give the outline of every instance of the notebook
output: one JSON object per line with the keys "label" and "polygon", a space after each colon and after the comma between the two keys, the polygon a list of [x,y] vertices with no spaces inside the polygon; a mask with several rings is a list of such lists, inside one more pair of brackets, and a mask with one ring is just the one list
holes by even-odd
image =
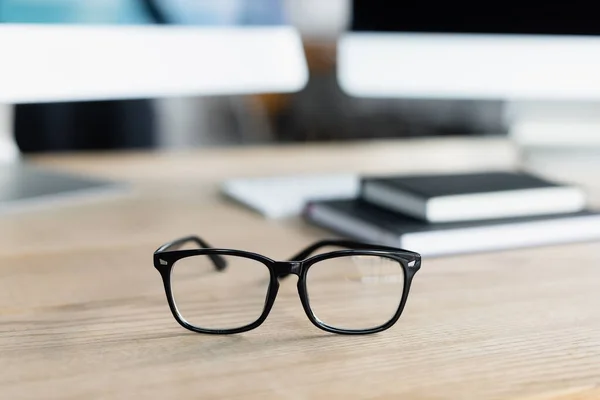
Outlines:
{"label": "notebook", "polygon": [[360,200],[311,201],[304,210],[304,215],[309,221],[345,236],[360,240],[403,248],[429,256],[437,256],[556,244],[600,239],[600,212],[585,210],[574,213],[481,221],[442,223],[432,224],[384,209]]}
{"label": "notebook", "polygon": [[314,175],[297,175],[233,179],[224,182],[220,188],[223,194],[268,218],[274,219],[301,215],[304,207],[309,200],[324,200],[340,198],[353,198],[358,195],[360,180],[358,176],[353,174],[316,174]]}
{"label": "notebook", "polygon": [[585,194],[583,190],[575,186],[554,183],[529,174],[516,172],[486,172],[465,174],[385,177],[381,178],[373,177],[364,178],[361,183],[361,197],[366,201],[420,219],[431,222],[451,222],[568,213],[580,211],[585,208]]}

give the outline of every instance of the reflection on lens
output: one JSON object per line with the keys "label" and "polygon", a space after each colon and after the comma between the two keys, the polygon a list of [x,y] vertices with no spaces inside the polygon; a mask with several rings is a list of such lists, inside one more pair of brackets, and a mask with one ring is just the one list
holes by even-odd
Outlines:
{"label": "reflection on lens", "polygon": [[338,257],[324,260],[311,266],[307,272],[306,284],[310,307],[317,318],[323,323],[334,328],[350,330],[362,330],[375,328],[383,325],[390,321],[396,313],[401,303],[404,289],[405,274],[401,264],[397,261],[387,257],[368,255]]}
{"label": "reflection on lens", "polygon": [[233,256],[222,256],[228,265],[224,271],[217,271],[209,256],[204,255],[182,258],[174,264],[171,274],[171,288],[176,306],[181,317],[191,325],[200,328],[212,330],[223,330],[244,327],[258,320],[263,311],[268,291],[270,279],[270,271],[264,264],[251,259]]}

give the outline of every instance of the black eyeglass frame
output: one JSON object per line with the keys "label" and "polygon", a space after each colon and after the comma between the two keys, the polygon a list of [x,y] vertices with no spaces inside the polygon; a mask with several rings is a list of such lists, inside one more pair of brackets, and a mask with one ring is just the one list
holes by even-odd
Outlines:
{"label": "black eyeglass frame", "polygon": [[[276,261],[257,253],[239,250],[211,247],[208,243],[196,236],[188,236],[165,244],[154,252],[154,265],[161,275],[169,307],[176,321],[183,327],[193,332],[211,334],[233,334],[245,332],[259,327],[268,317],[277,295],[279,287],[279,280],[291,274],[298,276],[297,288],[302,305],[309,320],[318,328],[331,333],[352,335],[377,333],[388,329],[398,321],[405,307],[413,277],[421,266],[421,257],[418,253],[398,248],[344,240],[324,240],[314,243],[286,261]],[[355,330],[332,327],[319,320],[312,311],[306,285],[306,276],[311,266],[321,261],[334,258],[361,255],[386,257],[401,264],[404,276],[403,294],[397,311],[389,321],[377,327]],[[227,264],[223,256],[235,256],[254,260],[265,265],[269,269],[270,279],[263,310],[259,318],[250,324],[232,329],[206,329],[189,324],[179,312],[173,295],[170,276],[175,263],[183,258],[205,255],[211,259],[217,271],[225,271]],[[346,248],[349,250],[340,250],[323,253],[308,257],[321,247],[333,246]],[[198,245],[200,249],[177,250],[190,242]]]}

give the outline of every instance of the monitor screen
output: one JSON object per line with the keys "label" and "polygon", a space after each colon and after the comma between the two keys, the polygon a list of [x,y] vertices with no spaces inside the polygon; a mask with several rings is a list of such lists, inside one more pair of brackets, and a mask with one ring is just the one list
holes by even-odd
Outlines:
{"label": "monitor screen", "polygon": [[405,0],[401,1],[387,0],[353,0],[353,11],[352,30],[358,31],[455,33],[557,35],[600,35],[600,25],[594,2],[575,2],[555,1],[543,2],[528,0],[507,0],[500,2],[493,2],[466,0],[440,1]]}

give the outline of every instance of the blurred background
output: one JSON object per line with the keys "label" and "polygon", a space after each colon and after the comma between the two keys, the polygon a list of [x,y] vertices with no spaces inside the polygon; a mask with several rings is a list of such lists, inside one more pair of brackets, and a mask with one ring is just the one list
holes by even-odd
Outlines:
{"label": "blurred background", "polygon": [[24,153],[88,150],[155,148],[171,149],[197,147],[265,143],[451,135],[501,135],[506,133],[502,102],[490,100],[402,99],[372,99],[346,96],[340,89],[336,77],[336,43],[340,35],[348,29],[352,16],[352,0],[85,0],[0,0],[0,23],[102,24],[137,25],[162,24],[216,26],[291,25],[298,28],[303,38],[310,76],[307,86],[301,92],[290,94],[263,94],[253,95],[70,102],[16,105],[11,123],[18,147]]}

